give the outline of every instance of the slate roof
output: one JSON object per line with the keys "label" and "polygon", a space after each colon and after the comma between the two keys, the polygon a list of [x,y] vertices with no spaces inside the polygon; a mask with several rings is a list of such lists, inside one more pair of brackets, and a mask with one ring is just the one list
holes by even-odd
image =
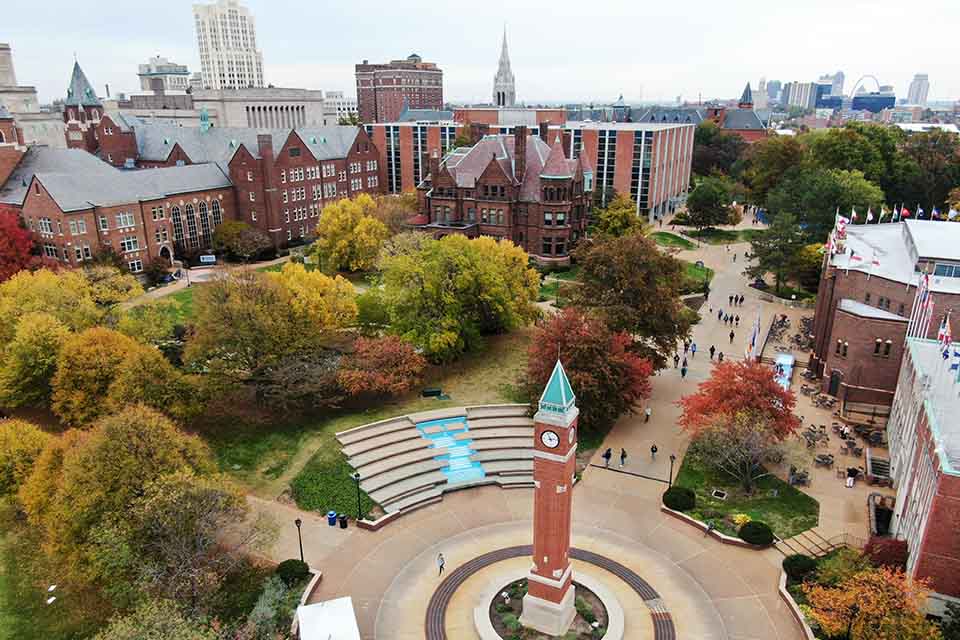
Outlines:
{"label": "slate roof", "polygon": [[83,149],[56,149],[43,146],[29,146],[24,155],[5,183],[0,188],[0,203],[22,206],[31,181],[36,173],[53,173],[72,174],[82,176],[89,180],[103,178],[108,179],[115,177],[119,171]]}
{"label": "slate roof", "polygon": [[754,102],[751,87],[749,81],[745,87],[739,102],[742,104],[753,104]]}
{"label": "slate roof", "polygon": [[636,119],[635,117],[635,122],[662,123],[687,123],[698,124],[706,118],[705,113],[702,109],[653,107],[649,109]]}
{"label": "slate roof", "polygon": [[547,159],[540,173],[540,177],[553,178],[572,178],[575,170],[576,164],[569,161],[564,155],[561,142],[558,136],[551,148]]}
{"label": "slate roof", "polygon": [[232,184],[226,174],[215,164],[199,164],[184,166],[130,171],[112,170],[112,174],[98,174],[94,177],[80,173],[37,172],[35,176],[62,210],[66,212],[88,209],[92,206],[110,206],[157,199],[173,195],[228,187]]}
{"label": "slate roof", "polygon": [[429,109],[410,109],[405,102],[403,108],[398,118],[398,122],[435,121],[450,121],[454,119],[454,112],[449,110]]}
{"label": "slate roof", "polygon": [[766,128],[758,115],[753,110],[743,109],[730,109],[725,112],[722,128],[732,130],[762,130]]}
{"label": "slate roof", "polygon": [[65,106],[90,106],[101,107],[102,105],[97,97],[94,89],[77,62],[75,61],[71,76],[66,98],[64,102]]}

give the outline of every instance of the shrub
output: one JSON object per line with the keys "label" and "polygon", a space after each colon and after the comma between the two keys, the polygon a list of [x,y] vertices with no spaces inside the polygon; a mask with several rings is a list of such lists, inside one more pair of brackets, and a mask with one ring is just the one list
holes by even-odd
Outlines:
{"label": "shrub", "polygon": [[801,582],[809,575],[815,571],[817,567],[817,563],[815,559],[803,554],[795,554],[787,557],[783,560],[782,565],[783,569],[792,582]]}
{"label": "shrub", "polygon": [[848,548],[841,548],[834,553],[821,559],[818,564],[816,583],[826,586],[835,586],[854,575],[870,567],[870,562],[859,551]]}
{"label": "shrub", "polygon": [[879,538],[875,537],[868,542],[864,549],[864,554],[874,565],[900,569],[905,570],[908,557],[908,549],[906,541],[889,538]]}
{"label": "shrub", "polygon": [[590,605],[585,598],[578,596],[575,600],[575,607],[578,614],[588,623],[592,624],[597,619]]}
{"label": "shrub", "polygon": [[514,614],[510,613],[511,614],[505,614],[501,616],[501,621],[506,628],[510,631],[519,631],[522,627],[518,617]]}
{"label": "shrub", "polygon": [[669,508],[676,511],[687,511],[694,508],[696,500],[694,491],[686,487],[673,486],[663,493],[663,504]]}
{"label": "shrub", "polygon": [[732,516],[733,523],[738,527],[741,527],[748,522],[749,522],[753,519],[747,514],[741,513],[737,513]]}
{"label": "shrub", "polygon": [[767,546],[771,544],[774,538],[773,533],[769,526],[763,522],[755,521],[750,521],[741,526],[738,533],[739,537],[748,543],[760,546]]}
{"label": "shrub", "polygon": [[291,586],[305,578],[309,573],[309,567],[306,563],[298,559],[288,559],[280,563],[276,569],[276,573],[287,586]]}

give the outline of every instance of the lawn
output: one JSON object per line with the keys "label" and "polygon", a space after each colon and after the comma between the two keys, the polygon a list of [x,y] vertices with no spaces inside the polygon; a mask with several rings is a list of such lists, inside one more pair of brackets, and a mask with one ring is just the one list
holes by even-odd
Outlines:
{"label": "lawn", "polygon": [[714,245],[728,244],[742,242],[749,242],[765,232],[763,229],[747,229],[735,230],[712,228],[713,227],[700,230],[691,230],[687,235],[698,239],[706,243]]}
{"label": "lawn", "polygon": [[[765,522],[779,538],[785,539],[816,526],[818,522],[819,504],[815,499],[774,476],[767,476],[759,481],[753,495],[746,495],[738,484],[729,477],[707,467],[697,456],[695,452],[687,452],[674,484],[692,489],[696,492],[696,507],[687,514],[704,522],[712,522],[720,532],[734,536],[738,535],[735,526],[724,518],[736,514],[746,514],[753,520]],[[724,501],[711,496],[714,489],[721,489],[728,494]]]}
{"label": "lawn", "polygon": [[677,235],[667,232],[658,231],[650,234],[650,237],[660,246],[671,248],[675,248],[683,250],[690,250],[696,248],[696,245],[688,240]]}
{"label": "lawn", "polygon": [[708,267],[700,266],[693,262],[681,260],[685,270],[684,281],[681,285],[681,293],[685,294],[692,293],[702,293],[704,282],[712,281],[714,274],[714,270]]}

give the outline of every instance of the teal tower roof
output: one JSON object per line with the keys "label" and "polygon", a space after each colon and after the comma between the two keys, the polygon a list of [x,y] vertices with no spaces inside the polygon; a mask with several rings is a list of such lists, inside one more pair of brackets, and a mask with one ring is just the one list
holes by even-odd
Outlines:
{"label": "teal tower roof", "polygon": [[91,84],[77,62],[75,61],[65,101],[65,106],[87,106],[98,107],[102,106]]}
{"label": "teal tower roof", "polygon": [[539,401],[539,409],[548,412],[562,414],[566,412],[575,405],[575,396],[564,369],[559,359],[558,359]]}

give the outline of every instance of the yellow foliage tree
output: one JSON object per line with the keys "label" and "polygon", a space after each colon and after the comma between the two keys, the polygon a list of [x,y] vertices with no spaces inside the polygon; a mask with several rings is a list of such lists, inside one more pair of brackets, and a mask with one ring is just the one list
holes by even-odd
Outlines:
{"label": "yellow foliage tree", "polygon": [[367,194],[361,194],[353,199],[343,199],[324,207],[319,224],[316,229],[317,239],[315,245],[316,256],[322,269],[328,272],[343,270],[355,271],[368,270],[374,267],[376,259],[383,242],[389,235],[387,227],[374,216],[377,206],[376,201]]}
{"label": "yellow foliage tree", "polygon": [[49,401],[51,393],[51,382],[57,366],[60,349],[70,333],[67,327],[54,316],[43,312],[30,312],[17,322],[12,340],[6,346],[4,359],[0,363],[0,404],[10,407],[29,406],[44,406]]}
{"label": "yellow foliage tree", "polygon": [[287,262],[280,272],[272,272],[268,274],[282,285],[291,295],[291,305],[297,313],[306,315],[314,326],[319,329],[338,329],[353,325],[357,316],[356,294],[352,284],[344,278],[338,275],[332,278],[318,271],[308,271],[303,265]]}
{"label": "yellow foliage tree", "polygon": [[105,402],[109,410],[118,411],[132,404],[144,404],[179,420],[187,420],[199,414],[203,408],[204,388],[199,377],[182,373],[169,362],[158,349],[148,346],[142,346],[127,355],[119,364],[109,385]]}
{"label": "yellow foliage tree", "polygon": [[117,268],[109,266],[95,266],[84,269],[84,276],[90,284],[91,293],[97,305],[106,308],[111,308],[118,304],[143,293],[143,289],[136,278],[132,274],[122,272]]}
{"label": "yellow foliage tree", "polygon": [[0,345],[4,345],[12,339],[19,319],[25,315],[38,312],[50,314],[72,330],[77,331],[94,325],[102,318],[103,310],[97,307],[91,285],[81,271],[71,270],[55,273],[46,268],[35,271],[21,271],[0,285]]}
{"label": "yellow foliage tree", "polygon": [[51,437],[32,423],[21,420],[9,419],[0,421],[0,495],[6,495],[15,494],[20,486],[31,473],[34,463],[41,453]]}

